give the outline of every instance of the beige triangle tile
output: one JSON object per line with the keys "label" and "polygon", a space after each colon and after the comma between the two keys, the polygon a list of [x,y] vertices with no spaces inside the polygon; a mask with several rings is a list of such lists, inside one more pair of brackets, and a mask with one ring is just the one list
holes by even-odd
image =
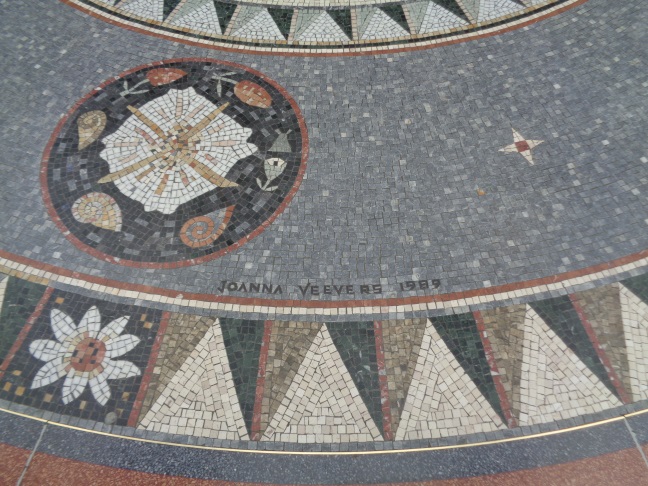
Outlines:
{"label": "beige triangle tile", "polygon": [[524,328],[523,360],[520,399],[520,411],[519,424],[524,426],[552,422],[589,414],[597,413],[610,408],[622,405],[621,401],[606,387],[529,305],[527,310]]}
{"label": "beige triangle tile", "polygon": [[630,390],[633,401],[648,399],[648,305],[622,284],[619,284],[620,297],[629,371]]}
{"label": "beige triangle tile", "polygon": [[412,380],[395,439],[400,440],[425,439],[489,432],[506,428],[501,419],[463,369],[434,327],[431,321],[427,321],[426,327]]}
{"label": "beige triangle tile", "polygon": [[581,308],[585,317],[592,327],[601,347],[607,356],[614,371],[619,378],[625,390],[629,391],[631,387],[626,345],[622,318],[621,299],[618,285],[609,285],[577,293],[572,296],[573,302]]}
{"label": "beige triangle tile", "polygon": [[317,443],[364,442],[382,440],[381,435],[359,393],[334,344],[327,327],[323,324],[311,345],[305,358],[278,409],[266,430],[262,440],[288,442]]}
{"label": "beige triangle tile", "polygon": [[385,369],[387,377],[392,423],[392,430],[397,430],[402,411],[416,364],[427,321],[427,319],[410,319],[406,320],[394,320],[382,321],[383,344],[385,359]]}
{"label": "beige triangle tile", "polygon": [[247,431],[236,392],[219,322],[216,320],[173,377],[168,385],[141,421],[138,428],[156,432],[204,437],[226,440],[250,440]]}
{"label": "beige triangle tile", "polygon": [[526,305],[516,305],[514,306],[502,307],[481,311],[482,318],[493,353],[503,387],[511,407],[511,411],[516,420],[519,416],[520,388],[524,334],[524,325],[526,310]]}
{"label": "beige triangle tile", "polygon": [[271,418],[277,411],[297,373],[299,368],[321,327],[321,323],[274,321],[268,348],[268,357],[266,366],[265,385],[262,405],[261,424],[261,435],[265,430]]}
{"label": "beige triangle tile", "polygon": [[138,420],[143,419],[153,403],[157,400],[162,392],[171,381],[173,377],[198,344],[212,324],[215,319],[202,316],[179,314],[173,313],[170,317],[165,335],[164,335],[152,376]]}

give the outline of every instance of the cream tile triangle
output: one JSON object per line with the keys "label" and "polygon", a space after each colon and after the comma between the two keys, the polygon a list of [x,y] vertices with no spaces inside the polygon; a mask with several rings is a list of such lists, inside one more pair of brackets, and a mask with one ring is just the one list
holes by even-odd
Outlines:
{"label": "cream tile triangle", "polygon": [[141,422],[138,428],[152,431],[229,440],[249,440],[247,431],[233,381],[219,321],[216,320],[162,393]]}
{"label": "cream tile triangle", "polygon": [[530,425],[571,418],[581,415],[596,413],[622,404],[620,400],[605,386],[530,306],[527,306],[524,327],[524,337],[522,367],[520,389],[520,425]]}
{"label": "cream tile triangle", "polygon": [[267,441],[275,441],[309,443],[365,442],[382,440],[381,435],[359,393],[334,344],[327,327],[323,324],[314,340],[284,398],[277,411],[272,418],[262,440]]}
{"label": "cream tile triangle", "polygon": [[400,440],[436,438],[491,431],[506,428],[501,419],[463,369],[434,327],[432,322],[428,320],[412,381],[410,386],[395,439]]}
{"label": "cream tile triangle", "polygon": [[120,9],[143,18],[162,22],[163,16],[164,0],[130,0],[132,1],[125,0],[116,6]]}
{"label": "cream tile triangle", "polygon": [[218,17],[213,0],[191,0],[180,7],[181,9],[167,22],[181,27],[185,27],[202,32],[221,34],[221,30]]}
{"label": "cream tile triangle", "polygon": [[648,305],[622,284],[619,285],[622,318],[626,347],[629,372],[630,390],[633,401],[648,399]]}

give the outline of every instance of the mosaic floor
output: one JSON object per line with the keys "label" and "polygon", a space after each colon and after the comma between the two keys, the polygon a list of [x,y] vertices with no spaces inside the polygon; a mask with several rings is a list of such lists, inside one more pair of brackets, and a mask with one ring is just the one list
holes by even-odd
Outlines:
{"label": "mosaic floor", "polygon": [[88,483],[177,484],[611,484],[648,484],[648,115],[647,5],[640,0],[467,0],[383,1],[43,0],[39,2],[0,2],[1,108],[0,379],[0,484],[69,484],[70,477]]}

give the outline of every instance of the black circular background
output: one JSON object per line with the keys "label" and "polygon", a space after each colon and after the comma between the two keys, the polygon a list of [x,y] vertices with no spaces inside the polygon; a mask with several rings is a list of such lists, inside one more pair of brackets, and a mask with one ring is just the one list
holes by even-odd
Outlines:
{"label": "black circular background", "polygon": [[[214,61],[175,61],[148,66],[112,81],[87,99],[69,116],[53,143],[47,163],[47,185],[52,207],[62,222],[81,243],[119,260],[160,264],[198,259],[223,250],[249,235],[273,215],[296,183],[302,162],[303,141],[298,116],[290,102],[273,84],[246,70]],[[108,163],[99,155],[105,147],[101,140],[118,129],[132,113],[126,108],[130,105],[139,108],[150,101],[167,94],[170,89],[186,89],[190,87],[216,105],[230,102],[224,112],[242,126],[253,129],[248,141],[259,147],[257,152],[237,162],[228,174],[228,179],[240,185],[236,188],[217,188],[179,206],[174,213],[167,215],[157,211],[145,212],[142,204],[123,195],[113,183],[99,184],[98,180],[110,172]],[[92,192],[106,193],[114,198],[122,212],[122,231],[116,232],[77,221],[71,213],[72,204],[82,196]],[[179,234],[183,224],[192,218],[233,205],[235,209],[224,233],[212,244],[202,248],[191,248],[182,243]],[[265,89],[273,100],[269,108],[252,107],[235,97],[233,83],[221,82],[221,97],[217,91],[217,81],[212,77],[228,73],[226,77],[235,81],[250,80]],[[99,139],[83,150],[78,150],[79,137],[77,125],[78,117],[92,110],[101,110],[107,115],[107,124]],[[147,82],[135,88],[137,84],[146,80],[147,71],[166,67],[180,69],[189,74],[171,83],[155,87]],[[260,190],[257,179],[265,183],[264,160],[277,156],[286,162],[285,171],[270,185],[278,188],[271,192]],[[274,152],[269,149],[281,134],[287,134],[291,152]],[[131,94],[142,89],[145,93]],[[125,93],[127,86],[132,92]]]}

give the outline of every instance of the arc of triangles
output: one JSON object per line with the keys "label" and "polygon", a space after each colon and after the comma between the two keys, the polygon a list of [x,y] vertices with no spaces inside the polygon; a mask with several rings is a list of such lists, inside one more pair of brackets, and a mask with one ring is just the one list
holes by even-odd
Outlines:
{"label": "arc of triangles", "polygon": [[417,33],[422,34],[438,31],[449,30],[453,28],[469,25],[467,19],[461,14],[461,10],[457,8],[457,11],[450,10],[442,6],[435,2],[432,1],[428,2],[420,2],[408,5],[411,20]]}
{"label": "arc of triangles", "polygon": [[188,358],[180,368],[141,422],[138,428],[159,432],[207,437],[228,440],[249,440],[247,431],[233,381],[219,320],[215,320],[213,324]]}
{"label": "arc of triangles", "polygon": [[118,4],[117,7],[122,10],[126,11],[143,18],[162,22],[164,18],[164,0],[125,0]]}
{"label": "arc of triangles", "polygon": [[621,401],[616,397],[545,322],[531,306],[527,306],[524,328],[524,338],[522,372],[520,388],[520,425],[531,425],[550,422],[598,412],[614,407],[622,405]]}
{"label": "arc of triangles", "polygon": [[499,416],[465,372],[433,325],[432,321],[428,320],[412,380],[397,432],[394,440],[425,439],[492,431],[506,427]]}
{"label": "arc of triangles", "polygon": [[362,442],[383,440],[380,433],[348,372],[325,324],[323,324],[314,340],[284,398],[266,430],[262,440],[273,441],[316,443]]}
{"label": "arc of triangles", "polygon": [[266,8],[256,7],[241,6],[232,34],[235,37],[247,38],[263,40],[285,40],[285,36],[277,25],[275,21]]}
{"label": "arc of triangles", "polygon": [[196,31],[219,34],[222,34],[218,16],[215,5],[213,0],[185,0],[165,19],[169,23],[181,27],[186,27]]}
{"label": "arc of triangles", "polygon": [[623,284],[619,284],[622,318],[626,346],[629,371],[630,391],[634,401],[648,399],[648,305]]}

